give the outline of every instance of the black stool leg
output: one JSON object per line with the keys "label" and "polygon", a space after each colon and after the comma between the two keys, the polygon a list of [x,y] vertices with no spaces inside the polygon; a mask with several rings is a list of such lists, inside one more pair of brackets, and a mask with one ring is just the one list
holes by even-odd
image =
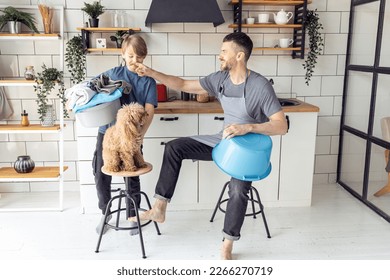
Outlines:
{"label": "black stool leg", "polygon": [[250,199],[252,206],[252,212],[251,217],[252,215],[254,219],[256,219],[256,215],[255,202],[253,198],[253,191],[254,187],[252,185],[250,188]]}
{"label": "black stool leg", "polygon": [[266,231],[268,239],[269,238],[271,238],[271,237],[268,226],[265,215],[264,210],[264,208],[261,202],[259,193],[258,193],[257,189],[253,187],[253,191],[255,192],[257,199],[258,200],[260,209],[262,216]]}
{"label": "black stool leg", "polygon": [[[137,220],[137,224],[139,232],[140,241],[141,245],[142,255],[143,258],[147,258],[146,257],[144,245],[142,232],[140,220],[138,211],[139,209],[133,196],[133,195],[128,192],[126,192],[126,195],[127,199],[132,200],[130,201],[134,204],[133,205]],[[126,205],[126,213],[129,213],[130,210],[130,206],[128,202]],[[127,218],[129,218],[129,215],[127,215]],[[127,181],[127,176],[126,179]],[[129,209],[127,209],[128,207]]]}
{"label": "black stool leg", "polygon": [[[120,211],[122,203],[122,199],[125,195],[123,190],[119,190],[120,196],[121,196],[118,203],[118,209],[117,207],[118,213],[117,211],[116,225],[117,229],[119,226],[120,216],[120,212],[122,211]],[[118,229],[115,230],[118,231]]]}
{"label": "black stool leg", "polygon": [[221,203],[222,198],[225,192],[227,185],[228,187],[229,182],[226,182],[221,192],[220,196],[218,200],[215,208],[211,218],[210,221],[211,222],[213,222],[214,218],[219,207]]}
{"label": "black stool leg", "polygon": [[107,224],[107,218],[109,214],[111,214],[110,208],[111,210],[112,201],[117,198],[121,196],[120,195],[118,196],[112,197],[109,201],[106,207],[105,215],[104,218],[104,222],[99,235],[97,246],[95,252],[96,253],[98,253],[102,238],[104,230]]}

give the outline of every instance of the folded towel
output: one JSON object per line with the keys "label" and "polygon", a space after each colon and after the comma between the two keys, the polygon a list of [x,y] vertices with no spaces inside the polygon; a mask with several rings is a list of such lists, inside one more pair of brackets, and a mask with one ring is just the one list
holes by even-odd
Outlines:
{"label": "folded towel", "polygon": [[88,103],[93,97],[97,93],[87,86],[89,82],[87,81],[77,84],[70,88],[65,91],[65,97],[66,97],[68,101],[65,107],[69,110],[73,110],[75,106],[80,106]]}
{"label": "folded towel", "polygon": [[87,109],[98,105],[101,104],[114,101],[114,100],[119,99],[122,95],[123,88],[119,88],[110,94],[104,93],[99,93],[95,94],[89,102],[83,105],[79,106],[76,105],[73,109],[74,112],[77,113],[81,112]]}

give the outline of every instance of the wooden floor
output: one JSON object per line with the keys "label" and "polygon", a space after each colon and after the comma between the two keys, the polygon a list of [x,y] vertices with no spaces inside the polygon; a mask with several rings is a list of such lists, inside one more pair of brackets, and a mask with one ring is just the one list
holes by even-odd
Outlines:
{"label": "wooden floor", "polygon": [[[339,186],[335,184],[314,186],[312,207],[282,208],[266,208],[265,211],[272,237],[271,239],[266,238],[264,227],[261,219],[246,218],[242,232],[242,237],[234,246],[234,259],[243,260],[353,260],[390,260],[390,224],[357,200]],[[98,214],[80,214],[78,193],[66,193],[65,200],[66,209],[62,212],[36,212],[0,213],[0,260],[118,260],[141,259],[139,236],[129,236],[127,232],[110,230],[103,238],[100,253],[94,253],[98,236],[95,232],[95,227],[100,218]],[[223,214],[218,212],[213,224],[209,222],[211,210],[200,211],[169,211],[167,217],[167,221],[159,226],[163,235],[158,236],[153,226],[146,226],[143,231],[147,257],[151,260],[218,260],[222,236],[221,231],[223,220]]]}

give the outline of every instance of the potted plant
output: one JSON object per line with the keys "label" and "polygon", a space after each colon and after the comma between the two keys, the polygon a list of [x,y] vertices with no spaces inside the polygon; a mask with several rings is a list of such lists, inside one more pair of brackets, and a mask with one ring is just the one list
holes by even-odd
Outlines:
{"label": "potted plant", "polygon": [[114,41],[116,43],[116,47],[119,48],[123,47],[122,46],[122,43],[125,37],[125,36],[129,34],[129,32],[127,31],[119,30],[121,31],[117,31],[113,36],[110,36],[111,41]]}
{"label": "potted plant", "polygon": [[0,16],[0,30],[7,24],[8,24],[9,32],[12,33],[20,33],[21,31],[21,24],[24,24],[34,32],[39,34],[39,32],[36,26],[36,22],[33,16],[33,14],[25,12],[20,11],[11,6],[9,6],[0,11],[4,13]]}
{"label": "potted plant", "polygon": [[66,43],[66,47],[65,60],[67,68],[71,76],[70,78],[73,84],[77,84],[81,82],[85,79],[86,73],[86,58],[85,53],[83,48],[83,44],[81,35],[76,35]]}
{"label": "potted plant", "polygon": [[81,10],[85,12],[85,13],[89,15],[89,21],[90,27],[98,27],[99,20],[98,17],[102,14],[104,13],[104,6],[101,5],[101,1],[99,0],[100,1],[95,1],[91,4],[84,2],[84,6]]}
{"label": "potted plant", "polygon": [[305,84],[309,85],[317,60],[318,56],[321,55],[322,50],[324,45],[324,42],[320,32],[323,28],[322,24],[319,21],[319,16],[316,10],[307,10],[307,17],[305,22],[306,28],[309,38],[309,51],[303,65],[304,69],[306,69],[305,80]]}
{"label": "potted plant", "polygon": [[54,123],[50,124],[50,122],[54,122],[54,117],[50,115],[53,113],[50,108],[52,106],[49,103],[48,97],[57,84],[59,87],[57,95],[60,99],[63,105],[63,109],[64,117],[69,117],[68,113],[65,106],[66,101],[65,94],[65,89],[63,77],[63,72],[59,71],[55,68],[47,68],[44,63],[42,67],[43,71],[42,72],[38,72],[35,79],[34,91],[36,92],[37,96],[38,112],[42,125],[47,126],[54,125]]}

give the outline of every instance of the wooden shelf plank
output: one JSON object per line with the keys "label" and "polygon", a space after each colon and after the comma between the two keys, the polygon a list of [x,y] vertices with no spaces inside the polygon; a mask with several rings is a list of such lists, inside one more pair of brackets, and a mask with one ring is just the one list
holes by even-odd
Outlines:
{"label": "wooden shelf plank", "polygon": [[35,84],[35,81],[33,80],[26,80],[23,78],[16,78],[12,79],[4,79],[0,80],[0,86],[31,86]]}
{"label": "wooden shelf plank", "polygon": [[79,31],[84,30],[92,32],[108,32],[119,31],[123,31],[132,30],[137,32],[141,31],[141,28],[135,27],[100,27],[94,28],[96,27],[77,27],[78,32]]}
{"label": "wooden shelf plank", "polygon": [[0,133],[18,133],[16,132],[24,133],[28,133],[26,132],[33,133],[56,133],[60,131],[60,125],[58,124],[48,127],[42,126],[39,124],[31,124],[28,126],[22,126],[19,124],[0,124]]}
{"label": "wooden shelf plank", "polygon": [[59,40],[61,37],[61,35],[57,33],[50,34],[38,33],[40,34],[34,33],[22,33],[18,34],[4,33],[0,33],[0,40]]}
{"label": "wooden shelf plank", "polygon": [[[270,23],[264,24],[257,23],[253,24],[242,24],[241,27],[244,28],[301,28],[302,26],[302,24],[282,24]],[[238,24],[231,24],[227,27],[232,28],[238,28]]]}
{"label": "wooden shelf plank", "polygon": [[[281,6],[279,5],[288,6],[293,6],[302,4],[305,2],[302,0],[243,0],[243,4],[246,5],[266,5]],[[238,4],[239,2],[239,0],[232,0],[228,3],[231,5]],[[308,0],[307,2],[308,4],[312,3],[312,0]]]}
{"label": "wooden shelf plank", "polygon": [[[13,167],[0,167],[0,181],[4,182],[7,181],[37,181],[42,180],[46,181],[48,179],[58,179],[60,175],[59,168],[58,166],[46,166],[44,167],[40,166],[36,166],[32,172],[28,173],[17,173]],[[64,166],[63,171],[66,171],[68,168],[68,166]]]}
{"label": "wooden shelf plank", "polygon": [[120,52],[121,50],[121,48],[88,48],[87,51],[90,52]]}

